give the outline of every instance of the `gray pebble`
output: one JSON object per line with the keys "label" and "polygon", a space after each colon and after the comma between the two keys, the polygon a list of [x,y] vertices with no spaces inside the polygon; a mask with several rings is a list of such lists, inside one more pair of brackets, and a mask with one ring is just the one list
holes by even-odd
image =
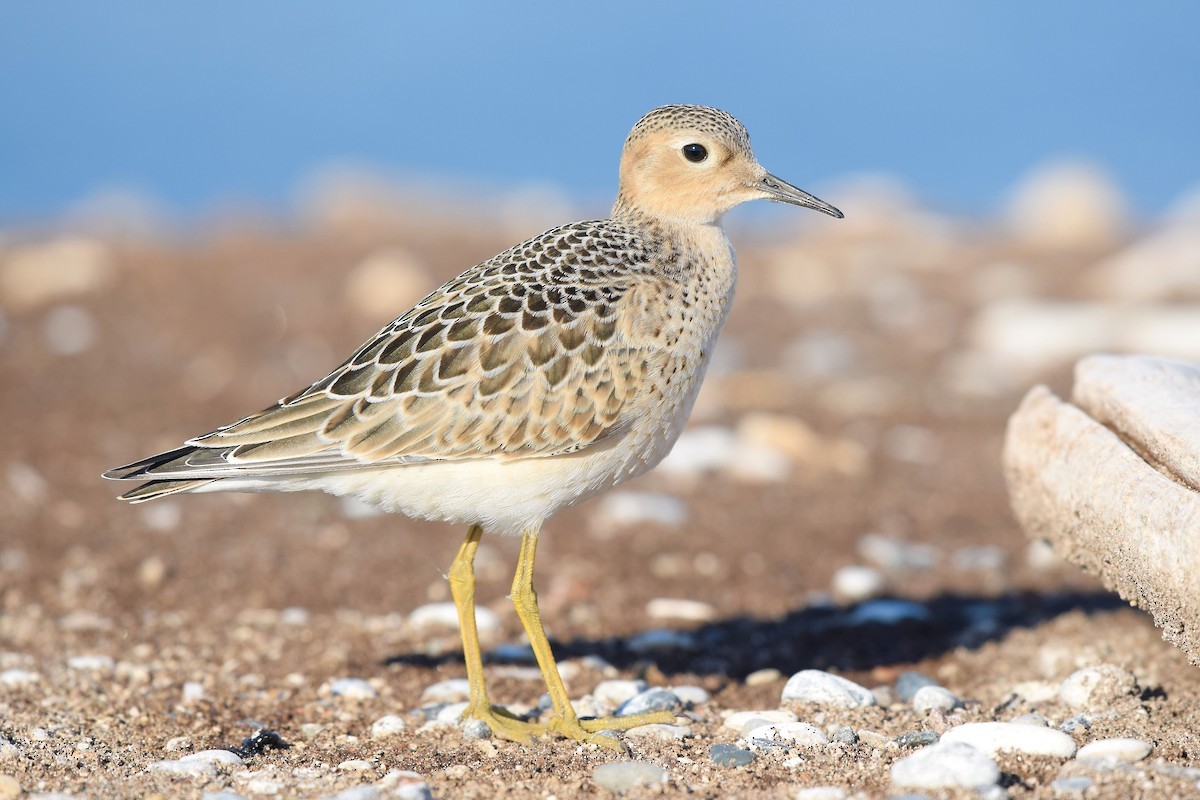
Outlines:
{"label": "gray pebble", "polygon": [[628,680],[614,679],[602,681],[595,687],[592,694],[598,701],[614,708],[624,703],[636,695],[648,689],[648,684],[642,680]]}
{"label": "gray pebble", "polygon": [[1063,732],[1069,734],[1090,732],[1092,726],[1090,718],[1086,715],[1076,715],[1066,720],[1060,724],[1059,729]]}
{"label": "gray pebble", "polygon": [[895,683],[895,689],[904,703],[910,703],[918,690],[927,686],[938,686],[937,682],[925,675],[915,671],[907,671],[900,674]]}
{"label": "gray pebble", "polygon": [[941,686],[926,686],[921,688],[912,696],[911,703],[914,710],[920,714],[926,714],[931,711],[936,710],[947,712],[962,706],[960,699],[953,693]]}
{"label": "gray pebble", "polygon": [[668,773],[662,768],[652,763],[628,761],[603,764],[594,770],[593,777],[597,785],[610,792],[622,793],[636,786],[651,786],[665,784],[668,779]]}
{"label": "gray pebble", "polygon": [[1013,723],[1030,725],[1042,727],[1049,727],[1049,721],[1041,715],[1036,713],[1026,713],[1017,717],[1012,720]]}
{"label": "gray pebble", "polygon": [[881,707],[886,708],[899,704],[901,700],[900,696],[893,687],[886,685],[881,685],[870,689],[876,700],[877,705]]}
{"label": "gray pebble", "polygon": [[843,726],[836,731],[832,737],[832,741],[848,745],[854,745],[858,743],[858,736],[852,728],[848,726]]}
{"label": "gray pebble", "polygon": [[489,726],[482,720],[473,718],[466,721],[463,725],[463,738],[468,740],[487,739],[492,736],[492,732]]}
{"label": "gray pebble", "polygon": [[709,702],[710,698],[709,692],[699,686],[686,685],[670,687],[670,691],[676,695],[683,704],[685,708],[690,709],[696,706],[703,705]]}
{"label": "gray pebble", "polygon": [[717,743],[710,747],[709,754],[713,762],[719,766],[730,767],[737,767],[744,766],[752,762],[756,757],[755,753],[729,744]]}
{"label": "gray pebble", "polygon": [[376,690],[365,680],[357,678],[340,678],[330,682],[329,689],[333,696],[357,700],[374,699],[377,695]]}
{"label": "gray pebble", "polygon": [[895,739],[896,744],[902,748],[909,749],[913,749],[927,746],[936,743],[940,737],[935,731],[925,730],[923,731],[911,731],[902,734]]}
{"label": "gray pebble", "polygon": [[824,671],[811,669],[798,672],[789,679],[782,692],[782,702],[795,701],[848,708],[853,708],[876,705],[876,700],[871,691],[856,683]]}
{"label": "gray pebble", "polygon": [[651,688],[636,695],[624,702],[616,711],[616,716],[621,717],[659,711],[675,712],[683,709],[683,703],[677,695],[670,691],[660,688]]}
{"label": "gray pebble", "polygon": [[1093,784],[1092,779],[1085,776],[1078,776],[1055,779],[1050,785],[1051,791],[1058,795],[1083,795]]}

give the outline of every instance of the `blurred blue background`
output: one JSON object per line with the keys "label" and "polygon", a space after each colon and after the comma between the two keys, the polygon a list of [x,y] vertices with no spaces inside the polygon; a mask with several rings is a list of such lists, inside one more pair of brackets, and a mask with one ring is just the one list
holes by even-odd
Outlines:
{"label": "blurred blue background", "polygon": [[668,101],[722,106],[748,123],[761,162],[785,179],[816,190],[834,178],[866,172],[895,174],[932,204],[969,213],[989,213],[1024,172],[1046,159],[1078,155],[1108,168],[1139,214],[1154,214],[1200,180],[1200,3],[1039,2],[671,3],[646,2],[503,4],[272,1],[187,3],[140,2],[5,3],[0,13],[0,220],[19,221],[58,215],[89,194],[115,186],[143,193],[186,215],[237,202],[286,212],[306,179],[325,165],[350,162],[402,176],[443,176],[457,186],[550,183],[584,202],[607,202],[615,190],[617,158],[623,137],[642,112]]}

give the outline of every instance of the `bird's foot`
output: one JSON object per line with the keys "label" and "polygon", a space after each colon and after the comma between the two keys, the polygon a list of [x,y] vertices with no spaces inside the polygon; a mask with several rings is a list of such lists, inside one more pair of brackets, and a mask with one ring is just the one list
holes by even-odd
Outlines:
{"label": "bird's foot", "polygon": [[522,744],[532,744],[533,737],[545,734],[548,725],[522,720],[501,708],[486,704],[472,704],[463,712],[462,719],[476,718],[484,722],[496,737]]}
{"label": "bird's foot", "polygon": [[545,726],[550,731],[581,742],[594,744],[610,749],[623,752],[625,748],[620,739],[604,735],[600,731],[619,731],[653,723],[668,724],[675,722],[675,716],[669,712],[662,711],[628,716],[579,719],[572,715],[555,715]]}

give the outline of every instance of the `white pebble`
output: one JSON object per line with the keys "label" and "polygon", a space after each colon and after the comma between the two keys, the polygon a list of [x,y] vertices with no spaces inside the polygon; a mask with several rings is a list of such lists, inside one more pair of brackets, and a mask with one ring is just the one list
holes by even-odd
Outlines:
{"label": "white pebble", "polygon": [[879,570],[872,567],[860,565],[850,565],[838,569],[832,577],[831,590],[836,599],[844,603],[857,603],[877,597],[882,593],[885,585],[884,575]]}
{"label": "white pebble", "polygon": [[710,699],[710,693],[701,687],[688,685],[669,687],[669,690],[674,694],[682,701],[686,708],[690,708],[708,703]]}
{"label": "white pebble", "polygon": [[450,703],[441,708],[435,717],[435,721],[443,723],[457,724],[462,718],[469,705],[467,701]]}
{"label": "white pebble", "polygon": [[606,533],[615,528],[633,527],[648,524],[676,527],[686,524],[689,514],[686,503],[681,499],[661,493],[626,491],[608,493],[597,506],[590,523],[592,529],[598,533]]}
{"label": "white pebble", "polygon": [[340,762],[336,768],[342,771],[357,772],[362,772],[371,770],[375,767],[370,761],[359,759],[353,759]]}
{"label": "white pebble", "polygon": [[745,685],[749,687],[764,685],[775,682],[783,677],[782,672],[775,668],[765,668],[749,673],[744,680]]}
{"label": "white pebble", "polygon": [[169,500],[152,504],[137,506],[137,512],[144,525],[151,530],[162,533],[168,532],[179,527],[183,518],[183,510],[179,504]]}
{"label": "white pebble", "polygon": [[1023,699],[1032,704],[1041,704],[1056,699],[1058,695],[1059,688],[1057,684],[1047,681],[1025,681],[1012,686],[1012,692]]}
{"label": "white pebble", "polygon": [[817,787],[809,787],[800,789],[795,796],[795,800],[846,800],[848,794],[846,790],[840,787],[832,786],[821,786]]}
{"label": "white pebble", "polygon": [[1005,751],[1017,752],[1032,755],[1043,755],[1064,758],[1074,757],[1077,748],[1073,738],[1058,730],[1008,722],[982,722],[965,724],[951,729],[942,736],[941,742],[964,742],[990,755]]}
{"label": "white pebble", "polygon": [[782,701],[806,702],[837,707],[853,708],[876,705],[876,700],[870,690],[858,684],[836,675],[818,670],[802,670],[789,679],[782,692]]}
{"label": "white pebble", "polygon": [[593,778],[597,785],[610,792],[620,794],[636,786],[652,786],[664,784],[668,781],[668,773],[662,768],[649,762],[615,762],[601,765],[594,770]]}
{"label": "white pebble", "polygon": [[188,762],[198,762],[218,764],[237,765],[241,765],[244,763],[241,757],[229,750],[221,749],[208,749],[184,756],[178,760]]}
{"label": "white pebble", "polygon": [[1118,698],[1131,694],[1136,686],[1136,678],[1126,670],[1112,664],[1102,664],[1097,666],[1080,669],[1064,680],[1059,689],[1059,698],[1069,706],[1079,709],[1106,706]]}
{"label": "white pebble", "polygon": [[186,704],[200,701],[204,699],[206,693],[203,684],[196,682],[185,682],[182,688],[182,702]]}
{"label": "white pebble", "polygon": [[455,702],[470,698],[470,689],[469,680],[465,679],[450,679],[433,684],[424,689],[421,696],[421,701],[427,704],[438,703]]}
{"label": "white pebble", "polygon": [[601,681],[593,690],[592,695],[597,701],[612,708],[616,708],[648,688],[647,682],[642,680],[629,680],[616,679]]}
{"label": "white pebble", "polygon": [[[457,610],[453,602],[423,604],[410,614],[408,621],[411,627],[418,630],[430,628],[442,628],[448,630],[458,630],[458,621]],[[479,636],[485,638],[494,637],[500,633],[501,624],[498,616],[487,607],[477,606],[475,610],[476,625]]]}
{"label": "white pebble", "polygon": [[667,619],[700,622],[710,621],[716,617],[716,609],[709,603],[694,600],[671,598],[654,598],[647,603],[646,612],[650,618],[662,620]]}
{"label": "white pebble", "polygon": [[963,705],[955,694],[941,686],[924,686],[917,690],[913,696],[911,702],[912,707],[917,713],[926,714],[933,710],[950,711]]}
{"label": "white pebble", "polygon": [[96,327],[92,314],[84,308],[73,305],[64,305],[52,309],[46,316],[43,323],[43,337],[48,348],[57,355],[76,355],[87,351],[94,345],[96,337]]}
{"label": "white pebble", "polygon": [[377,696],[376,690],[365,680],[358,678],[340,678],[332,681],[328,684],[329,690],[333,696],[354,700],[363,700],[372,699]]}
{"label": "white pebble", "polygon": [[627,729],[624,733],[625,738],[633,738],[667,740],[683,740],[694,735],[691,727],[671,724],[657,723],[652,723]]}
{"label": "white pebble", "polygon": [[1094,760],[1133,763],[1140,761],[1147,757],[1153,748],[1152,744],[1138,739],[1130,738],[1112,738],[1093,741],[1079,749],[1076,758],[1080,760]]}
{"label": "white pebble", "polygon": [[751,721],[761,720],[764,724],[797,722],[797,716],[794,712],[783,709],[771,709],[769,710],[746,710],[729,713],[724,718],[723,725],[741,733]]}
{"label": "white pebble", "polygon": [[67,661],[68,668],[75,670],[93,672],[109,672],[113,670],[115,665],[114,659],[106,655],[83,655],[71,657]]}
{"label": "white pebble", "polygon": [[162,760],[150,763],[146,768],[151,771],[173,774],[204,776],[215,776],[218,771],[216,764],[205,762],[186,762],[182,760]]}
{"label": "white pebble", "polygon": [[720,469],[732,459],[739,446],[737,435],[731,428],[718,426],[697,426],[684,431],[676,441],[671,451],[656,468],[656,473],[673,476],[690,478],[704,472]]}
{"label": "white pebble", "polygon": [[1000,769],[985,753],[966,743],[942,741],[917,751],[911,755],[894,763],[891,769],[892,782],[899,787],[926,789],[959,788],[975,788],[994,785],[1000,780]]}
{"label": "white pebble", "polygon": [[939,559],[939,551],[932,545],[908,542],[892,537],[876,533],[868,533],[861,537],[856,545],[860,556],[887,572],[897,572],[927,570],[935,566]]}
{"label": "white pebble", "polygon": [[754,728],[745,735],[749,748],[754,751],[769,749],[774,745],[782,745],[806,747],[824,745],[830,742],[822,731],[810,724],[802,722],[787,722],[770,724]]}
{"label": "white pebble", "polygon": [[371,727],[370,734],[373,738],[384,738],[399,734],[407,730],[407,724],[401,717],[394,715],[385,715],[374,722]]}
{"label": "white pebble", "polygon": [[170,739],[165,743],[164,748],[167,752],[177,752],[191,750],[194,745],[189,736],[178,736]]}
{"label": "white pebble", "polygon": [[26,686],[40,681],[41,677],[38,673],[31,671],[16,668],[0,671],[0,686],[15,687]]}

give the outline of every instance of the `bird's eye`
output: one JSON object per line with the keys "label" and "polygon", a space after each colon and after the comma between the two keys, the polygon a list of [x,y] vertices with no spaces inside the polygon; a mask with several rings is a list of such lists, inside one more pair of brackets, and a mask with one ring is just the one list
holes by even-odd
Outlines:
{"label": "bird's eye", "polygon": [[704,161],[708,155],[708,151],[703,145],[696,143],[693,143],[683,146],[682,151],[686,159],[694,163],[698,163]]}

